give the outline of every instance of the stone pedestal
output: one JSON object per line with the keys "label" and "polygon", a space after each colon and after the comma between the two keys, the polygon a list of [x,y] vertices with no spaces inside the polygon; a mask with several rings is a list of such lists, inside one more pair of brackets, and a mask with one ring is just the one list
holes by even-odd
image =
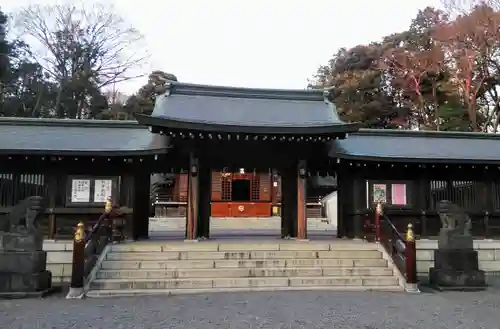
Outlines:
{"label": "stone pedestal", "polygon": [[461,291],[472,290],[482,290],[486,289],[485,275],[484,271],[480,270],[478,266],[478,253],[471,248],[465,249],[439,249],[434,251],[434,258],[435,266],[429,270],[429,281],[431,286],[439,290],[457,290]]}
{"label": "stone pedestal", "polygon": [[40,234],[24,234],[18,233],[0,232],[0,297],[8,298],[17,297],[21,297],[40,296],[51,290],[51,272],[46,270],[46,261],[47,253],[42,250],[43,242],[43,236]]}

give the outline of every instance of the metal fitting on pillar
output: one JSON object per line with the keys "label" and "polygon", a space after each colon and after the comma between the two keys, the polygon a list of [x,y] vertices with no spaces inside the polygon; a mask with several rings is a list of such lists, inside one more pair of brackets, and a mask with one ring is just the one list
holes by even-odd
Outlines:
{"label": "metal fitting on pillar", "polygon": [[74,234],[74,241],[76,242],[80,242],[85,240],[85,235],[84,226],[83,222],[79,222],[77,225],[77,227]]}
{"label": "metal fitting on pillar", "polygon": [[305,178],[307,172],[306,171],[306,161],[302,160],[300,160],[298,164],[298,171],[300,178]]}
{"label": "metal fitting on pillar", "polygon": [[107,199],[105,203],[105,212],[109,214],[112,210],[112,202],[110,197],[108,198]]}
{"label": "metal fitting on pillar", "polygon": [[411,223],[407,225],[406,239],[407,243],[408,241],[411,242],[415,241],[415,238],[413,229],[413,225]]}

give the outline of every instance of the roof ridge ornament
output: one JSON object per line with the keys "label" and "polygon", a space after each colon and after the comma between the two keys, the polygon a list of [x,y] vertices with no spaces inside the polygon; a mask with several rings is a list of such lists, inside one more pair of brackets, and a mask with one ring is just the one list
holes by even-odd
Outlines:
{"label": "roof ridge ornament", "polygon": [[328,104],[333,104],[330,100],[329,98],[330,94],[330,90],[331,90],[334,88],[332,87],[328,88],[326,88],[323,90],[323,94],[324,102]]}
{"label": "roof ridge ornament", "polygon": [[172,92],[173,86],[172,80],[167,80],[165,84],[165,89],[166,87],[164,95],[166,97],[170,96]]}

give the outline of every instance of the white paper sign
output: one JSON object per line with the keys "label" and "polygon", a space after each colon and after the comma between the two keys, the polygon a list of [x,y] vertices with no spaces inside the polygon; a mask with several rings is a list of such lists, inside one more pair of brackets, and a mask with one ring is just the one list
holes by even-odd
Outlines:
{"label": "white paper sign", "polygon": [[86,203],[90,202],[90,180],[73,179],[72,181],[71,198],[71,202],[76,203]]}
{"label": "white paper sign", "polygon": [[112,180],[95,180],[94,201],[95,202],[102,203],[106,202],[107,199],[112,196]]}

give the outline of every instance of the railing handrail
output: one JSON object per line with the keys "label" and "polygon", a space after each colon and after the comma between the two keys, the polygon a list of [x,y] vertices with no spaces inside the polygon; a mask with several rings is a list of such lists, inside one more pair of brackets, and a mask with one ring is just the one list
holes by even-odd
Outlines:
{"label": "railing handrail", "polygon": [[[416,289],[417,278],[416,271],[416,249],[414,233],[412,224],[408,224],[408,228],[405,237],[400,233],[390,219],[384,212],[382,208],[382,204],[378,203],[375,212],[375,218],[376,240],[380,242],[384,249],[388,252],[401,274],[405,277],[407,286],[405,286],[407,289],[412,290]],[[386,234],[382,232],[384,228],[388,228],[389,232]]]}
{"label": "railing handrail", "polygon": [[92,227],[92,229],[89,234],[85,236],[85,243],[86,243],[91,240],[91,239],[98,231],[104,221],[105,221],[109,214],[109,212],[104,211],[100,216],[98,220]]}
{"label": "railing handrail", "polygon": [[95,265],[99,256],[110,241],[112,237],[111,230],[111,223],[106,221],[117,215],[121,213],[115,210],[109,198],[104,211],[100,216],[98,220],[92,227],[89,234],[85,234],[84,224],[80,222],[74,235],[73,248],[72,273],[71,278],[69,297],[74,296],[84,296],[84,284],[90,274],[92,269]]}
{"label": "railing handrail", "polygon": [[406,242],[406,240],[397,229],[390,219],[389,218],[384,212],[382,215],[382,216],[384,219],[389,225],[389,226],[391,229],[395,234],[397,238],[404,242]]}

